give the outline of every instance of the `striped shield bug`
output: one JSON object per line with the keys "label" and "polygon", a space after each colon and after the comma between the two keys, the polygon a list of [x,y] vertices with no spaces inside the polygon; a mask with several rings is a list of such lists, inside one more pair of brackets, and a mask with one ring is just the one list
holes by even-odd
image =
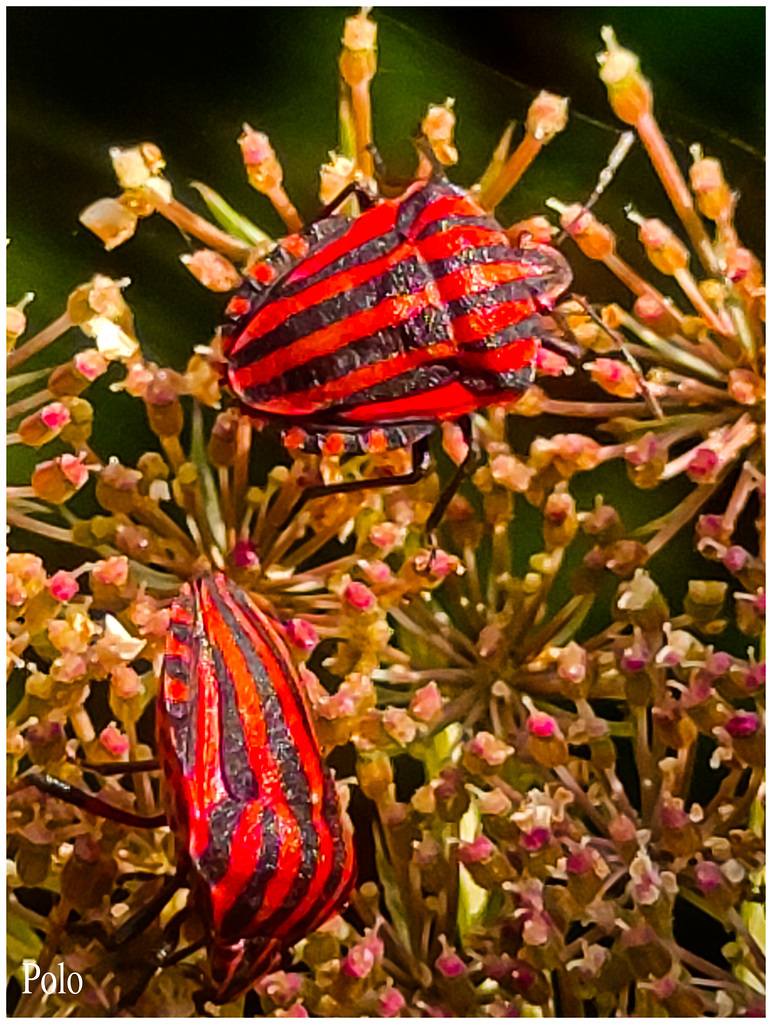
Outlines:
{"label": "striped shield bug", "polygon": [[[542,316],[571,282],[571,271],[563,255],[547,245],[523,243],[514,248],[500,225],[463,190],[447,181],[436,168],[431,178],[413,182],[400,197],[373,202],[359,186],[350,186],[304,231],[286,238],[248,272],[228,307],[221,342],[224,380],[249,415],[279,425],[286,446],[335,454],[373,452],[413,445],[413,470],[408,476],[349,482],[328,489],[338,491],[416,482],[427,456],[427,439],[441,420],[458,420],[469,440],[469,413],[478,408],[518,398],[532,381],[538,346],[551,338]],[[349,192],[357,191],[363,211],[354,219],[334,212]],[[436,525],[453,491],[442,496],[429,525]],[[302,500],[325,493],[328,488],[310,488]],[[451,483],[455,490],[463,471]]]}
{"label": "striped shield bug", "polygon": [[[128,940],[153,921],[177,888],[190,887],[189,907],[204,925],[211,971],[205,997],[219,1004],[234,1000],[279,962],[283,951],[317,928],[344,905],[354,882],[355,868],[350,822],[339,803],[333,776],[323,760],[296,671],[278,629],[241,588],[219,572],[184,585],[172,606],[157,712],[157,732],[165,814],[146,819],[115,807],[49,776],[27,775],[24,781],[93,812],[136,827],[169,824],[175,836],[178,866],[174,876],[167,876],[158,894],[112,936],[104,936],[107,945]],[[190,950],[175,951],[182,921],[175,916],[168,925],[172,935],[157,962],[177,962]]]}

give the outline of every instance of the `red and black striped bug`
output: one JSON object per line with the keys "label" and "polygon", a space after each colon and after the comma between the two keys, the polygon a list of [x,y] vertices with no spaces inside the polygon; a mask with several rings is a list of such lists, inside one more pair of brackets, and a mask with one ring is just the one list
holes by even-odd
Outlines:
{"label": "red and black striped bug", "polygon": [[[499,224],[462,189],[449,183],[436,169],[430,179],[413,182],[399,198],[374,201],[359,187],[352,184],[305,230],[282,240],[264,260],[253,266],[225,311],[230,320],[222,330],[223,377],[248,414],[279,426],[287,447],[335,454],[373,452],[406,446],[414,448],[411,474],[308,489],[301,502],[325,493],[413,483],[420,479],[427,454],[428,437],[441,420],[457,420],[470,440],[469,412],[487,405],[517,399],[532,380],[538,345],[552,339],[542,316],[571,282],[571,271],[564,257],[551,247],[526,241],[514,248]],[[333,212],[353,190],[366,208],[354,219]],[[466,469],[463,465],[441,498],[427,527],[436,525]]]}
{"label": "red and black striped bug", "polygon": [[[133,826],[169,824],[176,838],[178,868],[153,899],[106,941],[128,940],[155,918],[177,888],[188,886],[191,892],[190,906],[205,924],[212,987],[205,997],[220,1004],[237,998],[279,962],[282,953],[344,906],[354,882],[355,866],[349,819],[340,809],[333,776],[323,761],[295,668],[277,628],[235,583],[219,572],[184,585],[172,608],[156,717],[165,815],[147,819],[116,808],[49,776],[27,775],[24,781],[82,807]],[[160,960],[180,960],[188,951],[173,954],[182,920],[178,917],[169,922],[170,935]]]}

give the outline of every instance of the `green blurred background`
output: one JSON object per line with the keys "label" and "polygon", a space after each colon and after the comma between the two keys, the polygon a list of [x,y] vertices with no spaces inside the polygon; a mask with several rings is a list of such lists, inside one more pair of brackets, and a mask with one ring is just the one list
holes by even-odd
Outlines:
{"label": "green blurred background", "polygon": [[[317,209],[317,169],[337,143],[337,64],[344,18],[357,8],[15,7],[8,9],[8,170],[9,300],[14,301],[30,289],[38,296],[28,311],[33,331],[60,313],[69,290],[98,272],[132,279],[126,292],[146,355],[182,368],[195,345],[209,343],[226,300],[202,289],[177,260],[188,248],[177,230],[157,216],[141,223],[136,237],[110,254],[76,220],[81,209],[101,196],[117,194],[107,148],[150,140],[161,146],[178,199],[204,212],[190,180],[204,181],[267,231],[281,234],[281,225],[268,200],[248,187],[236,141],[244,121],[268,132],[285,167],[286,188],[304,216]],[[498,211],[504,224],[541,211],[548,195],[572,202],[588,197],[620,131],[596,72],[602,24],[613,24],[621,43],[637,52],[654,87],[658,118],[684,168],[692,141],[723,160],[728,181],[742,194],[737,221],[742,240],[763,253],[765,8],[761,7],[378,7],[379,71],[372,87],[375,139],[391,171],[409,176],[416,162],[409,138],[429,104],[455,96],[461,160],[450,176],[466,186],[476,181],[508,120],[521,122],[535,93],[543,87],[572,98],[569,128],[549,145]],[[635,148],[596,209],[616,228],[621,254],[670,292],[674,291],[648,268],[623,209],[626,204],[676,223],[644,153]],[[140,404],[108,389],[104,379],[89,394],[99,408],[109,397],[110,416],[99,415],[94,447],[104,459],[117,452],[130,461],[154,442]],[[577,497],[588,508],[597,492],[610,493],[631,527],[672,506],[686,487],[680,479],[643,494],[630,486],[620,468],[577,479]],[[583,259],[569,239],[564,250],[575,268],[575,287],[597,303],[630,298],[606,270]],[[668,548],[661,568],[681,574],[674,591],[684,590],[686,574],[710,574],[716,568],[696,558],[685,529],[676,560]],[[581,422],[562,425],[518,420],[518,447],[525,452],[533,430],[582,429]],[[11,475],[21,480],[39,455],[13,448]],[[58,345],[63,359],[86,340],[72,331]],[[279,448],[261,446],[269,463],[284,458]],[[571,390],[580,384],[576,376],[562,383]]]}
{"label": "green blurred background", "polygon": [[[116,193],[107,147],[151,140],[165,151],[169,175],[182,201],[198,204],[188,182],[198,178],[220,191],[240,210],[270,231],[281,232],[270,203],[247,186],[235,141],[245,120],[269,133],[284,164],[288,192],[307,216],[315,210],[316,169],[336,143],[337,60],[343,20],[357,8],[120,7],[8,8],[8,171],[9,299],[34,289],[33,323],[57,312],[67,291],[97,271],[133,279],[127,296],[136,312],[143,342],[166,358],[182,359],[194,343],[205,343],[219,318],[220,300],[203,292],[175,259],[186,247],[176,231],[156,218],[142,225],[135,240],[108,255],[77,221],[78,212],[97,197]],[[461,160],[452,176],[470,185],[481,171],[507,120],[523,118],[531,96],[542,87],[572,97],[571,127],[551,145],[502,209],[503,220],[543,210],[542,199],[553,193],[572,200],[587,195],[614,140],[615,122],[596,74],[600,26],[612,23],[621,42],[636,51],[654,85],[659,117],[684,161],[688,144],[697,139],[726,162],[729,181],[745,196],[739,212],[740,231],[751,244],[761,245],[763,168],[764,7],[488,7],[377,7],[373,16],[379,25],[379,70],[373,89],[376,140],[391,169],[408,175],[414,163],[409,137],[428,104],[455,95]],[[598,212],[621,225],[620,209],[628,200],[651,212],[667,213],[645,161],[632,156]]]}

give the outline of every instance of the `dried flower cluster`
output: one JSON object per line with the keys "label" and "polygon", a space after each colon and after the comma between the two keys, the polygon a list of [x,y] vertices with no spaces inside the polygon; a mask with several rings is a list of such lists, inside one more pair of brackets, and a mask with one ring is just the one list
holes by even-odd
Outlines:
{"label": "dried flower cluster", "polygon": [[[252,1011],[270,1016],[750,1016],[763,1014],[763,954],[759,914],[763,871],[764,665],[756,660],[764,615],[763,338],[764,294],[758,260],[739,241],[733,222],[735,200],[717,162],[696,149],[687,186],[654,119],[650,84],[607,29],[600,71],[616,115],[639,133],[701,267],[699,280],[689,269],[690,251],[668,225],[632,214],[652,267],[672,277],[679,299],[664,295],[618,256],[613,234],[584,206],[557,203],[563,229],[589,258],[602,261],[633,293],[631,309],[567,300],[555,320],[588,353],[579,372],[587,398],[551,398],[550,379],[570,371],[564,356],[542,352],[539,383],[517,404],[474,416],[481,461],[470,485],[453,501],[440,531],[441,550],[427,551],[422,529],[440,489],[436,472],[417,485],[316,500],[287,525],[284,521],[306,485],[405,471],[409,456],[401,450],[352,458],[297,453],[256,487],[250,459],[261,433],[223,394],[209,353],[193,353],[183,374],[144,359],[120,282],[98,277],[72,292],[65,314],[26,341],[25,301],[8,311],[10,443],[40,451],[29,480],[9,486],[9,524],[61,554],[61,562],[19,550],[7,558],[11,760],[9,958],[17,979],[25,958],[46,970],[60,961],[86,979],[80,996],[24,994],[18,1015],[191,1015],[202,952],[153,973],[165,923],[186,904],[183,889],[130,948],[106,949],[87,926],[117,927],[175,866],[170,830],[135,831],[38,792],[23,780],[32,765],[144,814],[159,808],[158,781],[146,775],[96,775],[82,761],[114,765],[151,756],[152,712],[172,597],[182,582],[208,567],[222,568],[281,618],[302,671],[322,746],[347,765],[364,874],[350,909],[298,944],[283,969],[261,979],[247,998]],[[81,218],[111,248],[129,239],[141,219],[157,212],[206,245],[183,260],[205,287],[228,293],[274,242],[208,188],[197,186],[219,227],[174,198],[155,145],[112,151],[122,195],[89,206]],[[365,11],[346,22],[341,60],[341,149],[322,170],[321,201],[373,173],[369,84],[376,71],[376,26]],[[632,532],[607,496],[580,506],[575,479],[614,459],[625,465],[632,486],[652,490],[680,475],[694,484],[669,510]],[[542,93],[529,111],[523,139],[511,155],[509,129],[474,192],[492,211],[567,119],[566,101]],[[102,376],[143,404],[156,443],[132,465],[99,455],[99,425],[110,399],[93,409],[88,390]],[[291,232],[302,226],[268,137],[246,126],[239,142],[250,183],[269,198]],[[706,571],[667,599],[650,564],[683,527],[691,530]],[[582,432],[540,433],[525,452],[513,444],[511,415],[577,417]],[[422,127],[441,164],[455,163],[453,103],[430,107]],[[24,362],[75,327],[87,338],[63,365],[26,372]],[[466,452],[458,427],[444,426],[443,449],[458,464]],[[712,921],[724,936],[721,953],[706,953],[699,934]],[[558,230],[536,217],[511,229],[547,239]],[[192,923],[179,948],[199,939]]]}

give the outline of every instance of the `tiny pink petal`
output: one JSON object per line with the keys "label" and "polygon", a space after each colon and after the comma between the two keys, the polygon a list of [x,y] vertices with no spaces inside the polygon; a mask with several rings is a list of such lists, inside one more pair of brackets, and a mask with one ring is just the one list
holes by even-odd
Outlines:
{"label": "tiny pink petal", "polygon": [[353,607],[360,611],[369,611],[376,605],[376,599],[374,595],[367,586],[358,582],[350,582],[344,590],[344,596],[347,602]]}
{"label": "tiny pink petal", "polygon": [[47,585],[50,593],[57,601],[64,602],[71,600],[79,590],[79,585],[77,581],[71,574],[61,570],[54,574],[48,581]]}

